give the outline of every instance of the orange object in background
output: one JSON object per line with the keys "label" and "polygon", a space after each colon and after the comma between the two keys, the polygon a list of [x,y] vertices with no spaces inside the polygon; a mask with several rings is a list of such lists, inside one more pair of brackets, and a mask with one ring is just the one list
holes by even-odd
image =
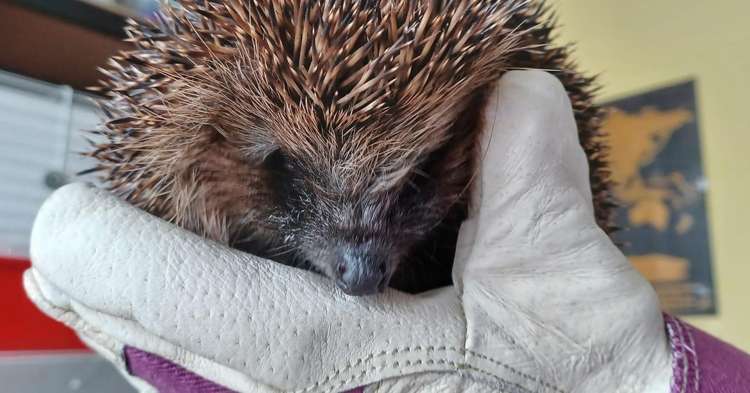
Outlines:
{"label": "orange object in background", "polygon": [[85,346],[71,330],[41,313],[27,297],[23,288],[22,281],[23,272],[30,266],[29,261],[5,258],[0,257],[0,308],[3,316],[0,322],[0,351],[30,351],[87,350]]}

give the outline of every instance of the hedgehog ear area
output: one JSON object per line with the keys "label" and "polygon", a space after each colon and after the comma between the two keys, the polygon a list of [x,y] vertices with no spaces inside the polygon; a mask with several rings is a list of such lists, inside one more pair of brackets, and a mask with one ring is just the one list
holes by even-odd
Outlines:
{"label": "hedgehog ear area", "polygon": [[377,177],[377,181],[373,186],[370,191],[374,193],[387,193],[402,189],[406,184],[410,183],[412,179],[418,171],[414,166],[409,165],[393,170],[386,171]]}
{"label": "hedgehog ear area", "polygon": [[241,149],[246,161],[251,165],[260,167],[266,165],[271,161],[275,161],[281,158],[287,158],[280,147],[274,144],[268,143],[255,143],[243,146],[242,145]]}

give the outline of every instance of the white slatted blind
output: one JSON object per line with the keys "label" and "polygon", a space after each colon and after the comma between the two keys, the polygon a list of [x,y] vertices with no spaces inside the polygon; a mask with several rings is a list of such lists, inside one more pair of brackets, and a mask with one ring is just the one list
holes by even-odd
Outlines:
{"label": "white slatted blind", "polygon": [[65,178],[55,174],[71,177],[75,173],[90,166],[91,162],[73,153],[84,150],[86,146],[82,131],[94,129],[100,121],[96,107],[83,95],[66,86],[55,85],[0,71],[0,256],[27,257],[30,233],[34,217],[42,202],[52,192],[51,184],[55,178]]}

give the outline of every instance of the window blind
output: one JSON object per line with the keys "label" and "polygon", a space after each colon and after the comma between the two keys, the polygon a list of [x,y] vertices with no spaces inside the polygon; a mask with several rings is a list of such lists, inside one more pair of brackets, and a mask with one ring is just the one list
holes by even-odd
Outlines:
{"label": "window blind", "polygon": [[[85,131],[95,129],[100,121],[99,112],[88,96],[67,86],[55,85],[6,72],[0,71],[0,256],[6,256],[23,258],[28,257],[29,238],[35,214],[47,196],[67,179],[73,179],[75,173],[92,165],[90,159],[82,157],[76,153],[86,150]],[[77,180],[94,181],[93,176]]]}

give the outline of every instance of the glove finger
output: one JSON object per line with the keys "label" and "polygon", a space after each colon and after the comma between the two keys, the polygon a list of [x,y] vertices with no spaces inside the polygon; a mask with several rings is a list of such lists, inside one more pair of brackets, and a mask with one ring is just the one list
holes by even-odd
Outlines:
{"label": "glove finger", "polygon": [[485,115],[485,129],[481,136],[480,179],[476,203],[480,209],[489,208],[513,200],[518,200],[530,193],[544,192],[551,188],[573,188],[584,196],[590,197],[587,160],[579,142],[577,128],[568,96],[561,83],[553,75],[539,71],[513,71],[505,75],[500,81],[488,103]]}
{"label": "glove finger", "polygon": [[[572,245],[564,243],[572,238],[560,234],[572,235],[591,230],[602,236],[595,223],[586,156],[580,144],[572,107],[564,87],[553,75],[539,71],[514,71],[506,74],[499,82],[492,94],[486,107],[479,162],[480,176],[474,187],[471,216],[461,227],[454,276],[473,255],[486,252],[509,257],[521,251],[529,258],[528,249],[534,249],[540,256],[563,252]],[[472,258],[490,263],[497,258]]]}

